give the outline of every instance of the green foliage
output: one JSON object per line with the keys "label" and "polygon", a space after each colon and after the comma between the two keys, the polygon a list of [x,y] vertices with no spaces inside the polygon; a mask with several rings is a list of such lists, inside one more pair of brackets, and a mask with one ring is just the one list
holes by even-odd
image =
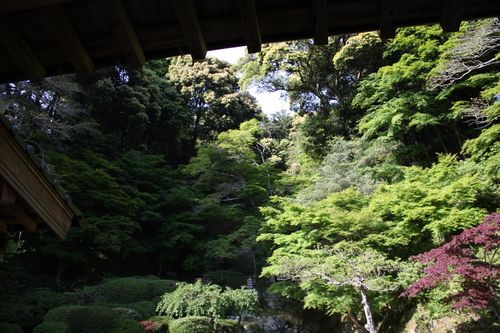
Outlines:
{"label": "green foliage", "polygon": [[207,333],[214,332],[213,324],[210,318],[206,317],[194,316],[189,317],[181,318],[172,321],[169,326],[169,333]]}
{"label": "green foliage", "polygon": [[174,84],[189,107],[194,120],[193,127],[193,143],[198,139],[205,140],[216,138],[219,133],[238,127],[240,123],[258,116],[260,111],[253,97],[245,92],[240,92],[235,75],[228,64],[215,58],[208,58],[204,61],[193,62],[190,56],[182,56],[173,60],[168,69],[168,77]]}
{"label": "green foliage", "polygon": [[74,305],[55,308],[49,311],[44,317],[44,321],[51,322],[63,322],[69,325],[71,332],[80,333],[102,332],[105,333],[125,332],[130,333],[138,333],[143,332],[138,322],[128,319],[118,312],[106,307],[96,306],[83,306]]}
{"label": "green foliage", "polygon": [[163,296],[157,307],[157,311],[160,315],[164,315],[173,318],[180,318],[190,316],[204,316],[209,317],[216,321],[230,314],[240,315],[244,312],[256,312],[259,307],[258,293],[253,290],[226,288],[224,291],[220,286],[212,284],[204,284],[199,280],[192,284],[184,283],[178,283],[176,290]]}
{"label": "green foliage", "polygon": [[156,306],[153,302],[149,301],[141,301],[139,302],[138,302],[126,304],[126,307],[134,310],[138,312],[140,316],[140,320],[149,318],[155,314]]}
{"label": "green foliage", "polygon": [[131,303],[135,303],[140,308],[150,306],[143,301],[150,301],[156,297],[162,295],[166,292],[174,290],[175,286],[175,282],[170,280],[165,280],[152,277],[128,277],[120,278],[109,278],[99,285],[87,287],[83,290],[89,292],[96,294],[98,298],[105,302],[121,304],[127,304],[134,308]]}
{"label": "green foliage", "polygon": [[400,167],[395,164],[394,157],[394,152],[397,147],[396,143],[385,140],[378,140],[370,142],[361,139],[355,140],[349,140],[337,139],[331,145],[330,150],[323,160],[322,165],[319,167],[318,174],[313,185],[308,189],[301,191],[298,197],[299,201],[304,202],[317,201],[326,197],[329,193],[342,191],[348,188],[353,188],[363,193],[367,194],[372,193],[377,186],[382,182],[392,182],[401,178],[401,174]]}
{"label": "green foliage", "polygon": [[20,326],[16,325],[17,324],[4,323],[0,322],[0,332],[3,333],[22,333],[23,331]]}
{"label": "green foliage", "polygon": [[233,320],[221,320],[217,322],[216,332],[221,333],[243,333],[244,331],[243,327],[237,322]]}
{"label": "green foliage", "polygon": [[22,293],[18,292],[11,296],[4,298],[0,304],[0,320],[3,321],[16,323],[23,327],[32,327],[42,321],[45,314],[52,308],[77,302],[72,296],[73,295],[60,293],[47,289],[27,289]]}
{"label": "green foliage", "polygon": [[58,322],[46,321],[38,325],[33,329],[33,333],[70,333],[70,330],[69,325],[63,322]]}

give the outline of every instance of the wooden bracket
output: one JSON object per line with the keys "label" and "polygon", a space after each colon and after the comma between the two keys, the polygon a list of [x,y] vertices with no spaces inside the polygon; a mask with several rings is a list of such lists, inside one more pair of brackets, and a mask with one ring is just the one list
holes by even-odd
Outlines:
{"label": "wooden bracket", "polygon": [[328,7],[327,0],[313,0],[314,20],[315,24],[314,35],[314,43],[317,45],[324,45],[328,44]]}
{"label": "wooden bracket", "polygon": [[396,33],[396,12],[397,0],[380,0],[380,37],[383,39],[387,39],[394,38]]}
{"label": "wooden bracket", "polygon": [[244,29],[244,33],[247,46],[248,53],[255,53],[261,51],[261,46],[262,42],[261,38],[260,25],[255,4],[255,0],[239,0],[240,13]]}
{"label": "wooden bracket", "polygon": [[201,60],[206,57],[207,47],[201,30],[199,21],[192,0],[171,0],[171,4],[178,19],[193,60]]}
{"label": "wooden bracket", "polygon": [[129,16],[121,0],[105,0],[107,7],[113,23],[115,26],[116,30],[115,30],[127,51],[127,57],[131,65],[137,67],[142,67],[145,61],[145,56],[143,50],[136,33],[133,27]]}
{"label": "wooden bracket", "polygon": [[459,30],[464,10],[465,6],[465,0],[444,0],[441,17],[440,24],[444,32],[455,32]]}
{"label": "wooden bracket", "polygon": [[42,23],[49,28],[51,34],[54,35],[78,74],[87,79],[92,74],[95,69],[95,67],[91,59],[83,46],[81,41],[61,6],[54,6],[44,8],[40,16]]}
{"label": "wooden bracket", "polygon": [[22,35],[15,27],[9,17],[5,14],[0,15],[0,42],[8,53],[10,54],[13,60],[29,79],[36,82],[41,80],[46,76],[46,72],[43,66],[35,55]]}

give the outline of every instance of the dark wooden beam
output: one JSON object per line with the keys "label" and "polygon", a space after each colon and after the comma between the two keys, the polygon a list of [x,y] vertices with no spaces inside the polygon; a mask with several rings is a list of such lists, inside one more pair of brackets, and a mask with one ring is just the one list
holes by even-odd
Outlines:
{"label": "dark wooden beam", "polygon": [[5,223],[1,222],[0,223],[0,232],[4,233],[7,232],[7,225]]}
{"label": "dark wooden beam", "polygon": [[137,67],[141,67],[145,61],[145,55],[129,16],[121,0],[105,0],[106,5],[112,21],[114,25],[115,31],[125,48],[126,48],[127,56],[131,65]]}
{"label": "dark wooden beam", "polygon": [[463,16],[465,5],[465,0],[444,0],[441,17],[440,24],[444,32],[454,32],[459,30],[461,21]]}
{"label": "dark wooden beam", "polygon": [[32,10],[47,6],[60,5],[66,3],[78,1],[79,0],[1,0],[0,13],[6,13],[20,11]]}
{"label": "dark wooden beam", "polygon": [[37,58],[28,44],[20,33],[15,27],[10,19],[7,15],[0,15],[0,42],[4,48],[10,55],[12,59],[25,74],[27,78],[33,81],[39,81],[46,76],[46,72],[44,68]]}
{"label": "dark wooden beam", "polygon": [[45,26],[49,29],[51,34],[54,35],[67,57],[70,61],[78,74],[87,79],[95,69],[95,67],[87,52],[83,46],[81,41],[61,6],[50,6],[52,7],[47,7],[42,11],[40,16],[43,24]]}
{"label": "dark wooden beam", "polygon": [[387,39],[394,38],[396,33],[396,10],[397,0],[380,0],[380,37],[383,39]]}
{"label": "dark wooden beam", "polygon": [[16,194],[14,190],[5,182],[4,182],[0,184],[0,205],[10,205],[15,203],[16,198]]}
{"label": "dark wooden beam", "polygon": [[317,45],[324,45],[328,44],[328,7],[327,0],[313,0],[313,7],[315,27],[314,28],[314,43]]}
{"label": "dark wooden beam", "polygon": [[255,4],[255,0],[239,0],[240,13],[244,29],[245,41],[246,41],[248,53],[253,53],[260,52],[261,50],[262,39],[261,38],[260,25]]}
{"label": "dark wooden beam", "polygon": [[201,60],[205,58],[207,51],[207,47],[202,33],[197,15],[192,0],[170,0],[179,22],[189,49],[193,60]]}

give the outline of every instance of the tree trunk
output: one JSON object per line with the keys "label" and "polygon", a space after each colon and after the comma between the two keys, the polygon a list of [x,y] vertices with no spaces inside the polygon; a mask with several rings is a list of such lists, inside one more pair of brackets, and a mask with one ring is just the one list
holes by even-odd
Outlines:
{"label": "tree trunk", "polygon": [[368,295],[368,291],[366,287],[361,285],[360,289],[362,300],[363,309],[365,314],[366,322],[365,329],[370,333],[377,333],[377,331],[373,318],[371,310],[369,303]]}

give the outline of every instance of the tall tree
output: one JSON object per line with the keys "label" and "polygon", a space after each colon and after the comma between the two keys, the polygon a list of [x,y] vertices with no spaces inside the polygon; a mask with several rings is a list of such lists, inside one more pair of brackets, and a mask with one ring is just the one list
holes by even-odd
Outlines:
{"label": "tall tree", "polygon": [[171,63],[168,69],[168,78],[177,88],[189,108],[192,121],[190,122],[191,140],[193,146],[199,140],[203,141],[215,139],[220,132],[238,128],[239,124],[247,120],[260,116],[260,111],[254,99],[250,94],[240,91],[237,78],[228,63],[214,58],[209,58],[200,62],[193,62],[190,56],[176,57]]}

